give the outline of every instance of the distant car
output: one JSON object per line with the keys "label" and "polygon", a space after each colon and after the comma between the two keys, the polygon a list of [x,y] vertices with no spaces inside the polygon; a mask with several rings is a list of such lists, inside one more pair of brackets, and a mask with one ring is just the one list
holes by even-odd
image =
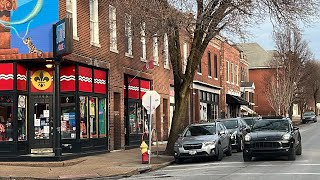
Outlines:
{"label": "distant car", "polygon": [[253,126],[256,122],[257,121],[260,119],[257,117],[242,117],[242,118],[252,129]]}
{"label": "distant car", "polygon": [[244,138],[246,134],[250,131],[250,127],[243,119],[239,118],[232,118],[230,119],[220,119],[219,121],[223,123],[231,134],[231,140],[232,148],[237,150],[237,152],[242,152],[244,143]]}
{"label": "distant car", "polygon": [[302,123],[305,123],[309,121],[317,122],[317,118],[316,114],[312,111],[307,111],[306,113],[305,111],[302,117]]}
{"label": "distant car", "polygon": [[288,118],[281,119],[262,119],[256,122],[252,129],[250,133],[245,136],[245,144],[243,154],[243,161],[251,161],[252,157],[272,155],[273,156],[284,156],[282,155],[288,156],[288,160],[295,160],[297,155],[301,155],[302,153],[301,136],[298,128],[293,126],[292,120]]}
{"label": "distant car", "polygon": [[187,159],[198,157],[213,157],[217,159],[215,160],[221,161],[224,153],[228,156],[232,156],[232,149],[230,139],[230,135],[226,128],[223,124],[219,122],[214,123],[196,124],[189,125],[183,132],[177,140],[174,145],[174,156],[176,163],[180,163]]}

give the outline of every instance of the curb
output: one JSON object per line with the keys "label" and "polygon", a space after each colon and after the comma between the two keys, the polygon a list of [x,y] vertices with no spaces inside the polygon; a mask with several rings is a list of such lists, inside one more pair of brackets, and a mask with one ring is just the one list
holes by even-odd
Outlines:
{"label": "curb", "polygon": [[83,162],[87,160],[83,159],[81,160],[70,161],[62,162],[48,162],[44,163],[26,162],[0,162],[0,165],[9,166],[18,166],[35,167],[61,167],[72,166]]}

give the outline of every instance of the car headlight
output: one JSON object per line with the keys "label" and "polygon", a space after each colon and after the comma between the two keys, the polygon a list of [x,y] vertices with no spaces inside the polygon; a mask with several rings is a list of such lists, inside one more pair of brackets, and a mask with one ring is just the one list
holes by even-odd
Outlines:
{"label": "car headlight", "polygon": [[237,131],[236,131],[232,133],[231,138],[231,139],[235,139],[237,135]]}
{"label": "car headlight", "polygon": [[176,142],[174,145],[176,147],[182,147],[182,145]]}
{"label": "car headlight", "polygon": [[291,136],[291,134],[287,134],[289,133],[285,134],[284,134],[282,138],[285,140],[290,140]]}
{"label": "car headlight", "polygon": [[206,142],[202,144],[205,146],[210,146],[215,145],[216,141],[209,141],[211,142]]}
{"label": "car headlight", "polygon": [[245,137],[245,141],[250,141],[251,139],[251,137],[248,133]]}

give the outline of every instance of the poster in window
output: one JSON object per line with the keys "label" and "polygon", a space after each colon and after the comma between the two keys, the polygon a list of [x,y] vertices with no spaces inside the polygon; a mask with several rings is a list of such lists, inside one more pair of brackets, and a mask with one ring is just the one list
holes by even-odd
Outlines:
{"label": "poster in window", "polygon": [[100,137],[105,137],[106,135],[106,130],[105,117],[106,119],[105,114],[105,100],[103,99],[99,99],[99,131]]}
{"label": "poster in window", "polygon": [[207,121],[207,103],[201,102],[200,103],[200,120],[203,121]]}

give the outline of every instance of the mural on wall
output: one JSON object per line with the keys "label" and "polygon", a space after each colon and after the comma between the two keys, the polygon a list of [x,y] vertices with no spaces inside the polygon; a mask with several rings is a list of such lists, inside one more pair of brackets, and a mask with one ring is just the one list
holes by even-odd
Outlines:
{"label": "mural on wall", "polygon": [[0,59],[24,59],[47,58],[52,58],[52,25],[58,21],[58,0],[0,0]]}

